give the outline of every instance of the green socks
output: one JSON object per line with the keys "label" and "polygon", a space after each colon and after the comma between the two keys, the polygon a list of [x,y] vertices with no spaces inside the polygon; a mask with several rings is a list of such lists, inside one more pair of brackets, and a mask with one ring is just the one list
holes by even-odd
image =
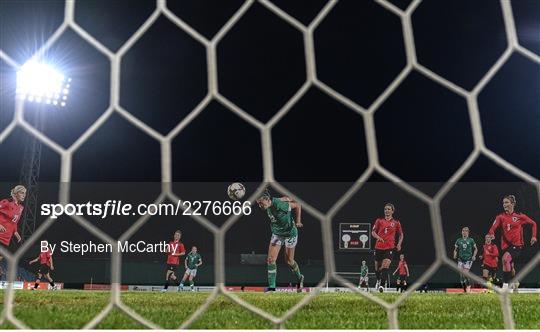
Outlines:
{"label": "green socks", "polygon": [[275,263],[269,263],[267,264],[268,276],[268,284],[269,288],[275,288],[276,286],[276,281],[277,267]]}
{"label": "green socks", "polygon": [[299,280],[301,277],[301,275],[299,267],[296,261],[292,261],[294,262],[290,265],[289,266],[291,270]]}
{"label": "green socks", "polygon": [[[274,263],[269,263],[267,264],[268,276],[268,287],[271,288],[275,288],[276,286],[277,265]],[[296,276],[298,280],[300,280],[302,275],[301,274],[298,264],[294,260],[293,263],[289,266],[294,275]]]}

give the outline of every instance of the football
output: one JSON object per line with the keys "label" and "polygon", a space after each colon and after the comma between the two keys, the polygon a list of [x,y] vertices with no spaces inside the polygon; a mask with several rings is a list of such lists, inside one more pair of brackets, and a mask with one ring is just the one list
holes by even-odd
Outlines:
{"label": "football", "polygon": [[235,200],[240,200],[245,194],[245,188],[243,184],[239,183],[234,183],[230,185],[229,185],[227,189],[227,193],[230,199]]}

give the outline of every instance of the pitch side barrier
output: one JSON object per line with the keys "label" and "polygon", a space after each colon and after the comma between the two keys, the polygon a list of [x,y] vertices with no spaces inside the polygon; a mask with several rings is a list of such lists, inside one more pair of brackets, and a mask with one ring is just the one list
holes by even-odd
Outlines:
{"label": "pitch side barrier", "polygon": [[[123,285],[119,288],[124,291],[147,292],[161,292],[163,289],[163,285]],[[256,292],[265,292],[266,287],[260,286],[226,286],[227,291],[234,292],[243,292],[247,293]],[[196,286],[193,291],[187,286],[183,290],[178,291],[177,287],[169,287],[167,292],[172,293],[179,292],[184,293],[188,292],[201,292],[210,293],[215,290],[215,286]],[[423,290],[417,290],[416,293],[463,293],[463,289],[457,288],[430,288]],[[349,293],[353,292],[350,288],[344,287],[323,287],[320,292],[327,293]],[[110,284],[84,284],[84,290],[110,290]],[[540,294],[540,288],[519,288],[516,293],[531,294]],[[275,292],[282,293],[297,293],[296,287],[277,287]],[[471,293],[491,293],[491,290],[484,288],[472,288]],[[301,293],[309,293],[315,291],[315,287],[306,287],[302,289]],[[385,289],[385,293],[399,293],[395,287],[389,287]],[[362,287],[361,291],[377,293],[378,291],[373,288],[367,289]]]}

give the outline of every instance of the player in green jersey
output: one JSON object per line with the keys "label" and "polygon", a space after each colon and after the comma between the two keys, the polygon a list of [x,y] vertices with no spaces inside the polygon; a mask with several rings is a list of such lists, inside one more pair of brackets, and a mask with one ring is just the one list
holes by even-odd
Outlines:
{"label": "player in green jersey", "polygon": [[[462,237],[456,240],[455,244],[454,253],[454,259],[458,259],[458,266],[461,271],[469,271],[472,265],[473,261],[475,261],[478,250],[475,241],[469,237],[469,227],[463,227],[462,232]],[[460,274],[460,278],[461,284],[465,292],[470,292],[471,285],[470,284],[470,280],[462,274]]]}
{"label": "player in green jersey", "polygon": [[202,265],[202,259],[200,255],[197,251],[197,247],[193,246],[190,252],[185,259],[185,272],[181,282],[179,286],[179,290],[183,290],[184,282],[189,278],[190,287],[191,291],[194,291],[194,281],[193,281],[196,276],[198,267]]}
{"label": "player in green jersey", "polygon": [[[297,279],[297,291],[301,292],[303,287],[304,277],[301,273],[298,264],[294,259],[295,249],[298,239],[298,228],[302,227],[301,216],[301,205],[288,197],[282,197],[280,198],[272,197],[267,192],[256,201],[261,209],[265,210],[270,220],[271,230],[272,234],[268,250],[267,268],[268,274],[268,291],[275,291],[277,270],[276,260],[282,246],[285,245],[285,259],[291,270]],[[293,217],[292,209],[295,212]]]}
{"label": "player in green jersey", "polygon": [[361,288],[363,284],[364,285],[365,285],[367,291],[369,291],[369,278],[368,273],[369,275],[369,270],[365,260],[362,262],[360,273],[360,277],[359,281],[358,288]]}

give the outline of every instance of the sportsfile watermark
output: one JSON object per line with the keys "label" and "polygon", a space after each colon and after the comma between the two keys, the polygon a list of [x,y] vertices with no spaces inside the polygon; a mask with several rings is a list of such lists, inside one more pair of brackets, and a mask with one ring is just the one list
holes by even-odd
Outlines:
{"label": "sportsfile watermark", "polygon": [[52,204],[42,204],[40,211],[41,215],[55,219],[63,215],[70,216],[97,216],[103,219],[110,217],[146,215],[155,216],[198,215],[250,215],[252,211],[251,202],[247,201],[177,201],[176,204],[172,203],[167,203],[135,204],[125,203],[120,200],[108,200],[103,203],[94,203],[90,202],[84,203]]}

